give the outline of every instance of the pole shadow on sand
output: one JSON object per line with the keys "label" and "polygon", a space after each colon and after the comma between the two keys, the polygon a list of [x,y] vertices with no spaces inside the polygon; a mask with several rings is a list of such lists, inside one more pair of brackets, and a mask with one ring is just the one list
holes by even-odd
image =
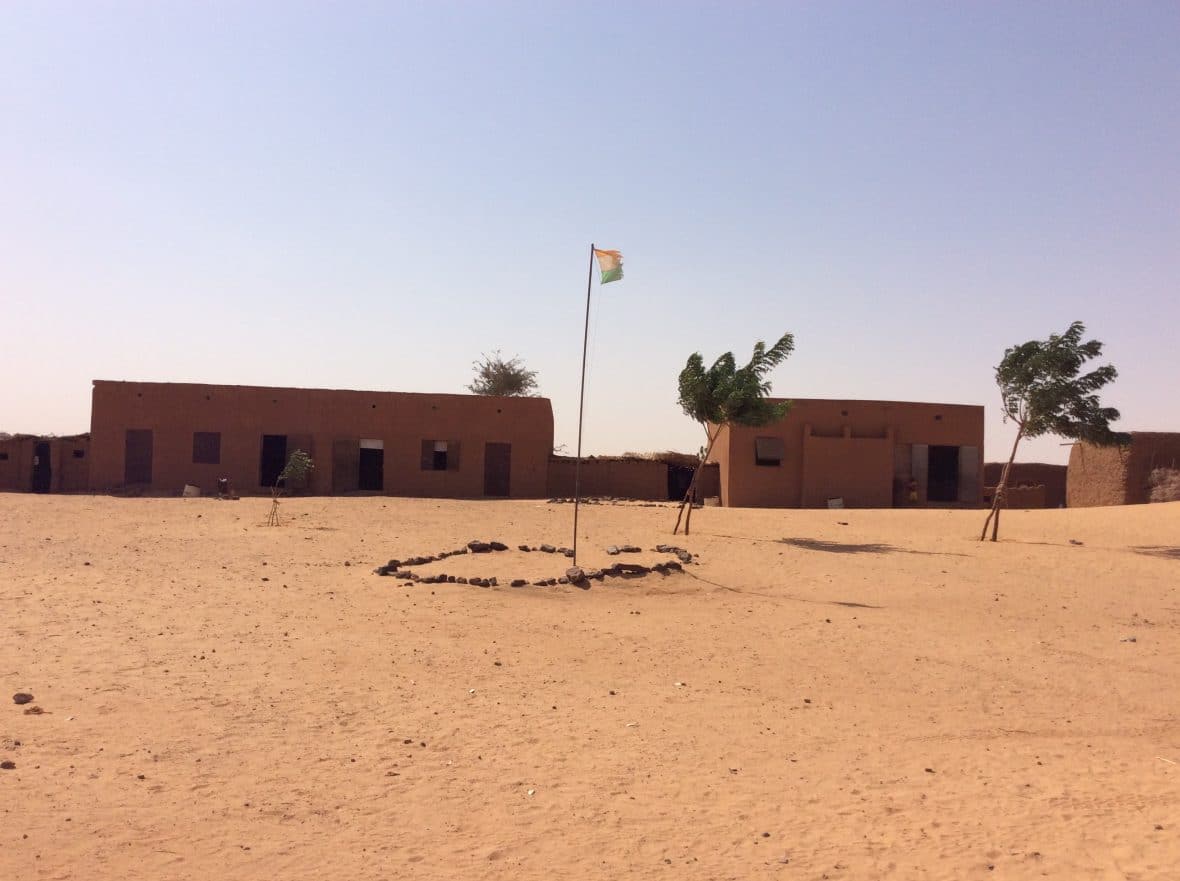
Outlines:
{"label": "pole shadow on sand", "polygon": [[1136,546],[1131,549],[1139,554],[1180,561],[1180,546]]}

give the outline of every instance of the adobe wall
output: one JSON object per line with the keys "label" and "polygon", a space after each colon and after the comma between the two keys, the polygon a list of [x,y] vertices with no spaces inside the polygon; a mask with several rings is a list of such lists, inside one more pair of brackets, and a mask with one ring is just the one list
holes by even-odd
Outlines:
{"label": "adobe wall", "polygon": [[[32,492],[34,466],[33,461],[37,444],[48,443],[50,452],[50,493],[87,491],[89,484],[89,436],[83,435],[57,438],[46,438],[30,436],[21,436],[0,442],[0,491]],[[81,457],[75,456],[75,451],[81,452]]]}
{"label": "adobe wall", "polygon": [[[581,468],[581,493],[583,497],[607,497],[653,501],[669,500],[669,464],[663,461],[639,458],[609,457],[591,457],[583,460]],[[576,458],[554,456],[549,463],[548,495],[552,497],[569,498],[574,496]],[[721,495],[717,464],[706,464],[698,480],[698,499]]]}
{"label": "adobe wall", "polygon": [[[668,493],[668,467],[664,462],[636,459],[586,458],[581,463],[580,488],[582,497],[598,496],[646,500],[666,500]],[[551,497],[573,498],[575,492],[575,473],[576,459],[560,458],[550,459],[547,495]]]}
{"label": "adobe wall", "polygon": [[[178,494],[187,482],[214,493],[218,478],[228,477],[237,491],[244,494],[267,492],[258,478],[262,434],[288,435],[288,451],[304,448],[316,462],[308,491],[321,495],[333,492],[334,444],[355,445],[361,439],[380,439],[384,446],[384,493],[425,497],[481,497],[484,489],[484,443],[496,442],[512,444],[510,497],[545,497],[553,438],[553,417],[549,399],[186,384],[94,381],[92,408],[90,486],[99,491],[115,490],[124,484],[125,432],[129,429],[150,429],[153,433],[152,492]],[[422,466],[422,443],[439,439],[458,445],[458,468],[426,471]],[[194,432],[220,432],[220,463],[193,463]]]}
{"label": "adobe wall", "polygon": [[[909,448],[914,444],[976,447],[979,453],[976,474],[981,473],[985,414],[981,406],[914,402],[796,399],[787,417],[770,427],[725,429],[712,458],[720,464],[723,505],[747,507],[805,507],[831,496],[865,500],[865,505],[891,507],[897,498],[897,481],[909,478]],[[759,437],[781,437],[785,454],[781,466],[757,466],[754,440]],[[977,496],[964,504],[979,505],[982,497],[982,481],[977,481]],[[822,444],[824,439],[841,439],[845,446]],[[859,459],[861,455],[869,457],[863,464]],[[891,444],[879,443],[891,437]]]}
{"label": "adobe wall", "polygon": [[89,437],[79,437],[54,439],[51,443],[52,475],[52,492],[84,492],[89,490],[90,441]]}
{"label": "adobe wall", "polygon": [[893,476],[894,446],[892,438],[865,438],[846,436],[836,437],[804,436],[802,470],[802,508],[826,507],[830,498],[841,498],[844,508],[880,508],[893,506]]}
{"label": "adobe wall", "polygon": [[1104,447],[1079,442],[1071,448],[1067,478],[1067,507],[1083,507],[1121,505],[1128,503],[1127,481],[1130,452],[1126,447]]}
{"label": "adobe wall", "polygon": [[[722,506],[730,506],[730,450],[731,442],[728,428],[722,427],[709,455],[708,463],[717,467],[717,475],[718,490],[716,494],[705,494],[706,498],[712,495],[720,496]],[[711,425],[710,431],[714,430]]]}
{"label": "adobe wall", "polygon": [[29,491],[32,471],[31,456],[32,444],[28,438],[13,438],[0,441],[0,491]]}
{"label": "adobe wall", "polygon": [[1094,506],[1150,503],[1150,473],[1157,467],[1180,468],[1180,433],[1156,432],[1131,432],[1131,444],[1126,447],[1102,447],[1080,442],[1072,447],[1068,469],[1067,497],[1069,506]]}
{"label": "adobe wall", "polygon": [[1131,454],[1127,472],[1127,496],[1130,504],[1150,503],[1150,473],[1157,467],[1180,469],[1180,433],[1146,432],[1132,432]]}
{"label": "adobe wall", "polygon": [[697,498],[701,500],[712,498],[718,498],[722,497],[719,467],[713,463],[706,463],[698,479]]}
{"label": "adobe wall", "polygon": [[[1009,481],[1009,489],[1020,486],[1044,486],[1044,507],[1055,508],[1063,507],[1066,503],[1067,466],[1042,463],[1014,462]],[[1004,464],[992,462],[984,465],[984,484],[988,487],[994,487],[998,484]],[[1034,505],[1023,505],[1026,509]]]}
{"label": "adobe wall", "polygon": [[[1047,507],[1047,488],[1042,484],[1032,485],[1026,484],[1015,486],[1009,486],[1005,491],[1002,507],[1008,509],[1042,509]],[[996,486],[990,485],[984,489],[985,503],[990,504]]]}

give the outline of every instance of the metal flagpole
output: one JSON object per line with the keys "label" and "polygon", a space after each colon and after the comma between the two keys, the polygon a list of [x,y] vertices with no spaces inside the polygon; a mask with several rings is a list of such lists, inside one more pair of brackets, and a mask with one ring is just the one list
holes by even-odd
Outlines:
{"label": "metal flagpole", "polygon": [[593,275],[594,257],[595,246],[591,242],[587,283],[586,308],[579,406],[577,453],[575,469],[575,502],[573,524],[574,533],[573,538],[573,564],[577,566],[578,517],[580,502],[580,466],[581,462],[584,395],[587,353],[591,287]]}

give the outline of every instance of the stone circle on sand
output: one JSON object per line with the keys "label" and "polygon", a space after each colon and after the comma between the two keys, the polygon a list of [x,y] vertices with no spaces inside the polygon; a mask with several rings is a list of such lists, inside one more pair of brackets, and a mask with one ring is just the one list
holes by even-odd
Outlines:
{"label": "stone circle on sand", "polygon": [[[561,576],[531,580],[518,578],[509,580],[508,586],[517,587],[569,584],[588,589],[591,581],[602,581],[608,578],[634,579],[655,574],[666,576],[683,571],[684,565],[693,563],[693,555],[685,549],[671,545],[659,544],[653,550],[657,553],[674,555],[676,559],[657,562],[651,565],[628,562],[618,562],[604,568],[568,567]],[[471,540],[465,547],[429,555],[407,557],[403,560],[392,559],[372,571],[378,576],[399,578],[408,583],[432,584],[443,583],[468,584],[486,588],[500,586],[499,579],[441,574],[422,576],[414,572],[411,568],[442,561],[453,557],[464,556],[470,560],[471,556],[510,550],[508,545],[498,541]],[[573,558],[573,549],[546,544],[534,546],[521,544],[516,547],[520,552],[549,554]],[[613,556],[643,552],[635,545],[623,544],[606,547],[606,554]]]}

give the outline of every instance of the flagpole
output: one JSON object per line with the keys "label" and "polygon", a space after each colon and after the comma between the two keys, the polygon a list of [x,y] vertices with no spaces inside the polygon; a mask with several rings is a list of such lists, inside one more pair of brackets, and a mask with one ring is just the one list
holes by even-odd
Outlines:
{"label": "flagpole", "polygon": [[575,471],[575,502],[573,524],[574,533],[573,538],[573,564],[577,566],[578,520],[580,501],[580,469],[582,454],[582,436],[585,380],[587,354],[591,288],[593,275],[594,255],[594,246],[592,242],[590,248],[586,298],[586,305],[579,405],[577,452]]}

